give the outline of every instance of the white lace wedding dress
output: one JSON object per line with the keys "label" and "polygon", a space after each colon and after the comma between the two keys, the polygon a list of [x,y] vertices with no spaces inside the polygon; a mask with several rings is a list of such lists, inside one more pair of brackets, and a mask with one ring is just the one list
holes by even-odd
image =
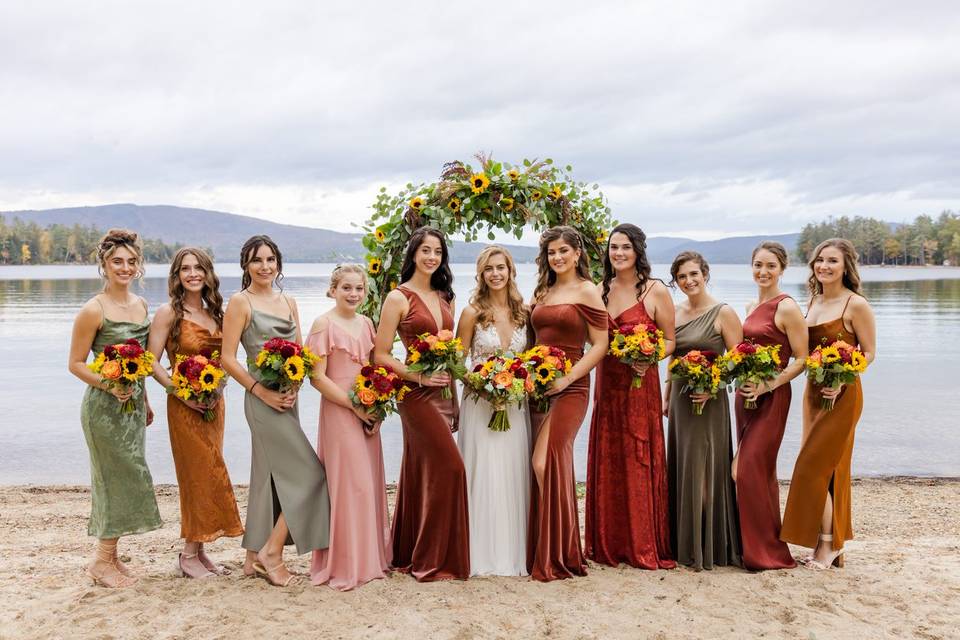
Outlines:
{"label": "white lace wedding dress", "polygon": [[[510,429],[504,432],[490,431],[487,426],[493,411],[488,402],[465,394],[461,404],[458,443],[466,468],[468,492],[471,575],[527,575],[526,562],[527,527],[531,482],[531,442],[529,417],[526,406],[511,405],[508,409]],[[470,351],[471,359],[470,367],[496,353],[502,346],[495,326],[476,327]],[[508,351],[518,352],[523,349],[526,337],[525,328],[518,328],[513,332]]]}

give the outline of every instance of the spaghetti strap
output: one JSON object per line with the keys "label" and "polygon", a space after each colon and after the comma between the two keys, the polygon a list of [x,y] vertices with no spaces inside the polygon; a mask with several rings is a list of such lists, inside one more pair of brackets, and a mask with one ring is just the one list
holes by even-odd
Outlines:
{"label": "spaghetti strap", "polygon": [[638,302],[643,303],[645,299],[649,294],[655,286],[655,281],[651,279],[648,281],[650,284],[647,289],[640,298]]}
{"label": "spaghetti strap", "polygon": [[287,304],[291,319],[295,318],[294,317],[292,304],[289,298],[285,294],[281,292],[281,296],[285,301]]}
{"label": "spaghetti strap", "polygon": [[857,294],[851,294],[847,299],[843,308],[840,315],[840,319],[842,320],[850,301]]}

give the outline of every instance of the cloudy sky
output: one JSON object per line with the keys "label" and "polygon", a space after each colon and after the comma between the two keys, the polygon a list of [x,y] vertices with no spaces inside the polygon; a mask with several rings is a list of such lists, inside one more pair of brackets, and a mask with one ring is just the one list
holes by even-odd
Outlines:
{"label": "cloudy sky", "polygon": [[126,202],[191,206],[241,213],[296,224],[345,230],[366,218],[376,189],[435,179],[443,162],[485,150],[508,162],[545,156],[574,166],[576,178],[600,183],[618,219],[638,223],[652,235],[717,236],[791,231],[828,215],[869,215],[897,221],[960,206],[960,14],[955,1],[779,2],[401,2],[159,2],[43,1],[0,4],[0,211]]}

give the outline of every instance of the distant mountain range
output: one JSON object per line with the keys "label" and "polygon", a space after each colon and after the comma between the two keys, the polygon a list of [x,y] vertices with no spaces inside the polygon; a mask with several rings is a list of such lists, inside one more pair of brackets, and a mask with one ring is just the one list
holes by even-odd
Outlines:
{"label": "distant mountain range", "polygon": [[[125,227],[137,230],[144,237],[158,239],[168,243],[192,244],[212,248],[218,261],[228,261],[238,257],[240,247],[247,238],[256,234],[269,234],[282,249],[285,259],[290,262],[322,262],[348,259],[361,260],[364,254],[360,233],[345,233],[322,229],[282,224],[237,214],[165,205],[112,204],[99,206],[1,212],[9,221],[15,217],[44,226],[53,224],[93,226],[103,230],[113,227]],[[795,250],[799,233],[766,236],[739,236],[710,241],[700,241],[679,237],[654,237],[648,239],[648,256],[652,263],[670,262],[679,251],[692,250],[702,253],[708,261],[716,263],[744,263],[749,261],[752,249],[760,240],[776,240],[784,244],[790,252]],[[456,242],[451,245],[451,259],[456,262],[472,262],[485,244]],[[513,245],[506,245],[519,262],[532,262],[536,256],[536,247]]]}

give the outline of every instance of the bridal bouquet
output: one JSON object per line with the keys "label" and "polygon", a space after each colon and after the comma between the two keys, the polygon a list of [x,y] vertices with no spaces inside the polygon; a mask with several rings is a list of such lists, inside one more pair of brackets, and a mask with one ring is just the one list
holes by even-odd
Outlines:
{"label": "bridal bouquet", "polygon": [[[758,384],[774,378],[779,374],[781,361],[779,355],[780,345],[758,345],[751,341],[747,340],[742,342],[732,349],[727,351],[717,360],[724,379],[734,381],[738,387],[748,382]],[[744,409],[755,409],[757,405],[755,401],[745,400]]]}
{"label": "bridal bouquet", "polygon": [[219,361],[219,352],[203,349],[197,355],[189,356],[177,354],[171,377],[171,385],[167,391],[182,399],[195,402],[206,407],[202,414],[203,420],[209,422],[215,418],[215,412],[213,408],[226,383],[227,376]]}
{"label": "bridal bouquet", "polygon": [[[652,323],[627,323],[621,325],[612,332],[608,353],[618,358],[621,363],[631,367],[636,364],[645,364],[654,365],[665,357],[665,348],[664,333]],[[643,377],[634,373],[630,387],[636,389],[642,387]]]}
{"label": "bridal bouquet", "polygon": [[549,397],[545,395],[554,380],[568,374],[572,367],[571,361],[567,359],[564,351],[557,347],[541,345],[535,345],[521,356],[527,367],[533,380],[534,389],[530,395],[538,401],[538,410],[545,413],[549,408]]}
{"label": "bridal bouquet", "polygon": [[[466,373],[466,368],[464,362],[464,351],[461,340],[455,337],[451,331],[443,329],[435,335],[428,333],[421,334],[408,345],[407,365],[409,371],[431,375],[443,371],[448,371],[454,379],[461,379]],[[447,386],[442,389],[441,395],[443,399],[452,399],[451,387]]]}
{"label": "bridal bouquet", "polygon": [[[686,393],[708,393],[711,398],[715,397],[722,381],[722,372],[717,363],[717,354],[711,351],[692,350],[683,356],[674,358],[668,368],[671,375],[671,380],[684,383],[681,392]],[[702,415],[704,403],[694,402],[692,406],[694,415]]]}
{"label": "bridal bouquet", "polygon": [[522,359],[510,353],[490,356],[485,362],[476,364],[472,371],[464,376],[464,382],[468,389],[478,395],[483,394],[493,406],[494,412],[488,424],[489,430],[501,432],[509,430],[511,426],[507,412],[507,406],[512,403],[521,404],[528,394],[534,390],[534,382]]}
{"label": "bridal bouquet", "polygon": [[282,392],[299,389],[305,378],[309,378],[312,374],[315,364],[319,361],[319,357],[312,353],[309,348],[294,342],[278,338],[272,338],[266,342],[251,363],[253,367],[259,374],[259,378],[265,386]]}
{"label": "bridal bouquet", "polygon": [[[153,354],[145,350],[137,339],[131,338],[122,343],[107,345],[103,350],[88,367],[92,371],[101,376],[101,382],[105,383],[110,389],[118,389],[136,392],[139,381],[152,374]],[[122,413],[132,413],[136,406],[132,396],[122,403],[121,409]]]}
{"label": "bridal bouquet", "polygon": [[362,368],[348,394],[350,400],[354,406],[365,410],[380,420],[397,410],[396,402],[402,401],[409,388],[404,383],[403,379],[389,367],[385,365],[374,365],[367,363]]}
{"label": "bridal bouquet", "polygon": [[[867,361],[863,353],[853,346],[841,340],[838,340],[829,345],[824,344],[815,348],[806,360],[805,366],[807,377],[815,384],[822,387],[838,388],[844,384],[851,384],[867,367]],[[821,407],[826,410],[830,410],[834,408],[835,399],[821,398]]]}

